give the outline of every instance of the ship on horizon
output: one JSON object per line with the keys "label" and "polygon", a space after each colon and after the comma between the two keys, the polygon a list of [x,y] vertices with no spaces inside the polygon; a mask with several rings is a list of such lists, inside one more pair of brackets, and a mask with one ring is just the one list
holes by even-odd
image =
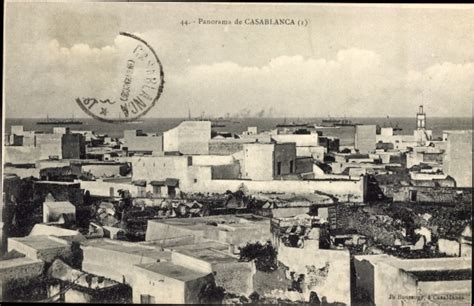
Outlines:
{"label": "ship on horizon", "polygon": [[78,120],[73,117],[70,119],[65,119],[51,118],[50,119],[48,115],[47,116],[46,120],[41,120],[36,122],[36,124],[41,125],[82,125],[83,123],[82,121]]}
{"label": "ship on horizon", "polygon": [[217,128],[226,127],[225,121],[226,122],[230,122],[230,119],[228,118],[224,119],[223,117],[215,118],[211,118],[211,116],[205,116],[205,112],[202,112],[200,117],[193,117],[191,114],[191,112],[188,108],[188,116],[187,120],[192,121],[210,121],[211,123],[211,128]]}
{"label": "ship on horizon", "polygon": [[315,126],[318,128],[338,127],[354,126],[359,125],[361,124],[359,123],[355,123],[348,119],[341,119],[333,118],[329,117],[328,119],[323,119],[321,123],[321,124]]}

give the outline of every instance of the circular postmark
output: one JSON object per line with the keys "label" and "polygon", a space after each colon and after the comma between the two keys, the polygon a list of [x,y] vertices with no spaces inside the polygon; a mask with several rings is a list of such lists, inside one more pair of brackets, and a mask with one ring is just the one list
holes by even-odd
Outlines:
{"label": "circular postmark", "polygon": [[[107,88],[98,88],[92,91],[86,96],[76,97],[76,101],[82,110],[92,117],[105,122],[128,122],[136,120],[151,110],[158,100],[163,90],[164,80],[164,74],[162,65],[156,53],[146,41],[130,33],[120,32],[119,41],[117,48],[112,54],[111,65],[115,68],[113,77],[106,81]],[[98,70],[90,73],[101,73],[100,62]]]}

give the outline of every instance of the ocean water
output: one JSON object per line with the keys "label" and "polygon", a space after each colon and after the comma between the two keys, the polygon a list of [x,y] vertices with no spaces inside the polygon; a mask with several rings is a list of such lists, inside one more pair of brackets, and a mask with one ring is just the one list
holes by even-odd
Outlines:
{"label": "ocean water", "polygon": [[[187,118],[142,118],[139,122],[123,123],[107,123],[90,118],[82,119],[83,125],[70,125],[71,130],[90,130],[113,137],[123,137],[123,130],[140,129],[147,133],[161,133],[176,126]],[[319,124],[323,118],[306,118],[302,119],[294,118],[235,118],[225,122],[226,127],[212,128],[218,131],[225,131],[239,133],[244,131],[250,126],[257,126],[260,131],[271,129],[280,123],[301,122]],[[472,129],[472,118],[431,118],[427,117],[427,128],[433,130],[433,137],[440,137],[443,130]],[[368,118],[345,118],[357,123],[378,125],[382,127],[397,126],[403,129],[400,133],[408,135],[413,133],[413,131],[416,127],[416,121],[414,117],[412,118]],[[23,125],[25,130],[33,130],[48,133],[52,132],[54,125],[41,125],[35,124],[39,119],[14,119],[7,118],[5,121],[5,132],[8,134],[12,125]],[[342,145],[353,145],[354,141],[354,127],[329,128],[320,129],[324,135],[338,137]]]}

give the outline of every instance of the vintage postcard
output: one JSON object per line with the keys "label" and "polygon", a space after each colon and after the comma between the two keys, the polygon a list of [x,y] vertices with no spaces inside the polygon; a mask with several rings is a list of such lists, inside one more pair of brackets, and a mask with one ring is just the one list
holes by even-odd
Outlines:
{"label": "vintage postcard", "polygon": [[154,304],[282,304],[309,305],[472,305],[472,106],[474,99],[474,5],[464,4],[333,4],[110,2],[9,1],[4,4],[2,155],[2,203],[0,211],[0,302],[117,303]]}

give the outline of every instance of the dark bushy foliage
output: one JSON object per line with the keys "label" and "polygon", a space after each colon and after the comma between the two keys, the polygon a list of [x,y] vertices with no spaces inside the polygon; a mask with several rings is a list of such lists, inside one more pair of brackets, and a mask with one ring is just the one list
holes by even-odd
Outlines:
{"label": "dark bushy foliage", "polygon": [[217,286],[214,282],[212,283],[207,283],[201,290],[199,294],[199,299],[200,303],[204,304],[208,304],[221,303],[225,295],[225,289],[219,286]]}
{"label": "dark bushy foliage", "polygon": [[240,261],[246,261],[255,260],[256,267],[259,271],[268,272],[274,271],[278,268],[277,263],[277,251],[272,245],[269,240],[264,246],[259,242],[253,244],[249,243],[240,250]]}

